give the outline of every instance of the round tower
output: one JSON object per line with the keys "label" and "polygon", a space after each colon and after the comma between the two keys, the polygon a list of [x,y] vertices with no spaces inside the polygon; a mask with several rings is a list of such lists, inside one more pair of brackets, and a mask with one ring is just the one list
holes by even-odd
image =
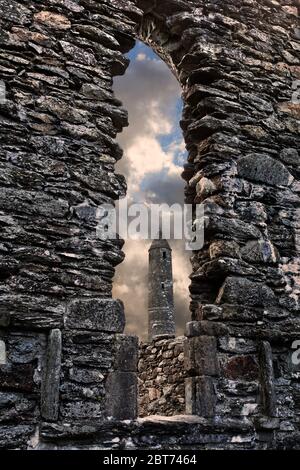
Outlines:
{"label": "round tower", "polygon": [[149,276],[148,280],[149,284],[148,313],[148,338],[150,342],[156,336],[165,335],[175,336],[175,317],[174,310],[173,287],[172,264],[172,251],[167,240],[163,239],[160,234],[158,238],[153,241],[149,250]]}

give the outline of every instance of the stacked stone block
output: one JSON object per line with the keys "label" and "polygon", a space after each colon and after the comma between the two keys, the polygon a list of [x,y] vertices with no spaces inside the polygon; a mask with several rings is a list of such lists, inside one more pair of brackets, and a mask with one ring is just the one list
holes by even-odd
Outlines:
{"label": "stacked stone block", "polygon": [[184,357],[184,337],[178,337],[176,338],[158,338],[149,343],[140,343],[140,349],[138,369],[139,389],[139,416],[144,417],[152,415],[172,416],[185,413],[185,380]]}

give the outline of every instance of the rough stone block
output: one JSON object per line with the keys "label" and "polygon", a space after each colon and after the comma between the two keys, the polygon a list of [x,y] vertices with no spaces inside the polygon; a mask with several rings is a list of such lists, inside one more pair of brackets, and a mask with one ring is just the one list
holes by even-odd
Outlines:
{"label": "rough stone block", "polygon": [[116,337],[116,344],[115,369],[120,371],[127,372],[137,372],[138,354],[138,336],[118,335]]}
{"label": "rough stone block", "polygon": [[238,174],[247,179],[276,186],[289,186],[293,181],[293,177],[282,163],[272,158],[265,154],[250,154],[238,160]]}
{"label": "rough stone block", "polygon": [[217,347],[216,338],[209,336],[190,337],[185,343],[185,367],[188,372],[194,375],[199,375],[217,376],[219,373],[219,367],[217,355]]}
{"label": "rough stone block", "polygon": [[234,304],[241,304],[249,306],[263,306],[276,305],[276,298],[274,293],[271,288],[264,284],[265,283],[256,282],[240,277],[228,277],[225,281],[216,300],[217,304],[229,303]]}
{"label": "rough stone block", "polygon": [[272,350],[269,342],[265,341],[260,344],[259,356],[260,374],[261,392],[261,396],[265,414],[270,417],[277,417],[276,396],[274,382],[273,360],[272,355]]}
{"label": "rough stone block", "polygon": [[259,240],[257,241],[249,241],[241,250],[241,254],[242,258],[251,263],[258,263],[275,264],[279,259],[279,255],[277,250],[271,242],[267,240]]}
{"label": "rough stone block", "polygon": [[204,335],[211,336],[220,336],[227,335],[229,331],[228,327],[219,322],[208,321],[202,320],[204,321],[195,321],[187,323],[186,328],[186,333],[185,333],[187,337],[192,337]]}
{"label": "rough stone block", "polygon": [[202,377],[193,377],[187,378],[185,382],[186,390],[186,413],[206,417],[213,417],[215,413],[216,399],[216,395],[212,378],[210,377],[204,376]]}
{"label": "rough stone block", "polygon": [[137,416],[137,374],[132,372],[124,372],[116,371],[110,373],[108,376],[106,386],[106,393],[107,397],[106,405],[107,415],[119,420],[134,420]]}
{"label": "rough stone block", "polygon": [[75,300],[70,303],[68,307],[65,322],[66,327],[71,329],[100,331],[122,333],[125,326],[125,317],[123,304],[120,300],[106,299],[94,299],[82,300]]}
{"label": "rough stone block", "polygon": [[58,419],[59,407],[59,390],[60,382],[61,360],[62,343],[61,332],[59,329],[51,330],[49,337],[46,356],[46,360],[41,389],[41,413],[44,419],[50,421],[54,421]]}
{"label": "rough stone block", "polygon": [[219,349],[224,352],[239,354],[246,354],[255,353],[257,349],[257,345],[255,341],[248,339],[234,337],[230,336],[219,338],[218,343]]}
{"label": "rough stone block", "polygon": [[103,404],[101,400],[98,401],[85,399],[77,399],[76,401],[62,402],[60,406],[60,416],[68,422],[80,421],[82,420],[90,422],[93,421],[101,422],[104,421],[104,408]]}

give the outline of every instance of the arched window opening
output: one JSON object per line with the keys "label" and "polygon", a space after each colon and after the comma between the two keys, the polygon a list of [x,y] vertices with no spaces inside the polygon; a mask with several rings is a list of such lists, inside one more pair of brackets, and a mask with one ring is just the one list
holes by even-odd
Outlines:
{"label": "arched window opening", "polygon": [[[124,261],[117,269],[114,284],[114,297],[122,299],[125,305],[126,323],[126,334],[136,334],[141,339],[139,369],[139,414],[144,417],[151,414],[170,415],[185,413],[183,351],[184,329],[187,321],[190,321],[189,305],[190,301],[189,292],[190,252],[185,250],[185,242],[181,240],[172,240],[166,241],[170,254],[163,243],[157,250],[153,250],[153,238],[148,240],[140,239],[126,239],[123,250],[126,256]],[[128,204],[143,203],[148,209],[151,204],[184,205],[184,182],[181,175],[187,156],[182,134],[179,124],[182,112],[181,88],[170,69],[149,47],[138,41],[135,48],[129,53],[130,65],[125,76],[114,80],[114,89],[117,98],[121,100],[129,115],[129,126],[117,138],[124,151],[124,156],[115,169],[126,177],[128,189],[127,198]],[[153,372],[153,365],[156,361],[157,366]]]}

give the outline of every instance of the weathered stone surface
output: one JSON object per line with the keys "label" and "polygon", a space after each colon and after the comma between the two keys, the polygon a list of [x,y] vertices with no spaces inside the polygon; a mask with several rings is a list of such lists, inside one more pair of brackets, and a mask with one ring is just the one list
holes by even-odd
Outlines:
{"label": "weathered stone surface", "polygon": [[273,359],[271,345],[265,341],[260,344],[260,370],[261,392],[264,411],[264,414],[269,417],[273,418],[277,416],[276,401],[276,395],[274,382]]}
{"label": "weathered stone surface", "polygon": [[50,421],[55,421],[58,419],[59,407],[59,392],[60,382],[61,362],[62,342],[61,331],[57,329],[50,331],[48,340],[45,365],[45,368],[43,373],[41,391],[41,414],[44,419]]}
{"label": "weathered stone surface", "polygon": [[59,30],[66,30],[71,28],[71,24],[70,20],[66,17],[62,15],[54,13],[50,11],[39,11],[41,12],[34,14],[34,19],[36,22],[51,28]]}
{"label": "weathered stone surface", "polygon": [[34,434],[35,430],[35,426],[33,425],[24,424],[14,425],[11,424],[7,425],[1,426],[0,442],[0,449],[20,449],[27,450],[28,446],[28,442],[30,438]]}
{"label": "weathered stone surface", "polygon": [[210,417],[214,416],[215,412],[216,398],[214,386],[213,381],[211,377],[203,376],[201,377],[193,377],[187,378],[185,383],[186,387],[186,413],[200,416],[205,417]]}
{"label": "weathered stone surface", "polygon": [[229,330],[224,324],[217,322],[209,321],[203,320],[205,321],[195,321],[187,323],[186,327],[186,331],[185,333],[187,337],[202,336],[200,335],[209,336],[215,336],[215,337],[227,335]]}
{"label": "weathered stone surface", "polygon": [[217,355],[217,347],[216,338],[212,336],[200,336],[189,338],[185,343],[185,367],[187,371],[193,375],[202,376],[202,375],[213,376],[217,376],[219,373],[219,367]]}
{"label": "weathered stone surface", "polygon": [[2,18],[5,20],[12,21],[18,24],[22,25],[30,22],[31,16],[31,11],[23,5],[21,5],[17,2],[13,0],[11,1],[5,0],[1,0],[0,4],[2,13]]}
{"label": "weathered stone surface", "polygon": [[274,264],[278,261],[279,257],[278,252],[274,246],[270,241],[258,240],[260,241],[251,241],[246,244],[241,250],[241,254],[242,258],[250,262],[255,263],[259,263]]}
{"label": "weathered stone surface", "polygon": [[[14,328],[32,330],[46,330],[63,327],[63,317],[65,309],[64,303],[56,299],[48,298],[41,295],[37,304],[35,295],[9,295],[7,296],[3,296],[0,306],[0,318],[7,318],[9,316],[9,324]],[[3,320],[7,322],[8,320]]]}
{"label": "weathered stone surface", "polygon": [[238,162],[238,174],[243,177],[253,181],[261,182],[265,184],[283,186],[289,186],[293,181],[293,177],[282,163],[266,155],[258,154],[251,154],[241,158]]}
{"label": "weathered stone surface", "polygon": [[114,369],[125,372],[137,372],[138,356],[138,336],[116,335],[116,347]]}
{"label": "weathered stone surface", "polygon": [[107,393],[106,404],[107,415],[118,420],[131,420],[136,419],[137,415],[137,374],[132,372],[124,372],[116,371],[110,373],[107,380],[106,389]]}
{"label": "weathered stone surface", "polygon": [[220,241],[222,240],[214,242],[210,245],[209,252],[211,260],[212,259],[223,256],[227,257],[238,258],[240,257],[240,252],[239,245],[234,241]]}
{"label": "weathered stone surface", "polygon": [[[238,449],[243,448],[243,441],[248,442],[248,447],[253,448],[250,442],[254,429],[251,423],[234,419],[216,421],[197,416],[176,416],[169,418],[156,416],[150,418],[146,418],[133,422],[106,422],[91,426],[87,425],[80,426],[76,425],[61,425],[53,423],[43,423],[41,429],[43,443],[39,445],[38,450],[51,449],[53,445],[60,449],[105,449],[109,446],[118,450],[135,448],[139,449],[164,449],[164,444],[170,449],[193,447],[193,449],[210,449],[221,448],[222,442],[231,449]],[[91,441],[97,444],[91,447],[86,444]],[[126,443],[130,437],[131,447],[127,447]]]}
{"label": "weathered stone surface", "polygon": [[267,306],[276,304],[276,298],[273,292],[269,287],[262,283],[256,283],[245,278],[233,277],[228,277],[221,289],[218,297],[216,301],[218,304],[227,303],[231,303],[244,304],[248,306]]}
{"label": "weathered stone surface", "polygon": [[248,354],[257,352],[257,345],[255,341],[247,339],[227,336],[223,337],[218,340],[220,350],[226,352],[234,353],[239,354]]}
{"label": "weathered stone surface", "polygon": [[101,299],[93,298],[95,299],[81,300],[76,300],[71,302],[67,309],[65,324],[67,328],[79,330],[87,330],[111,332],[121,333],[123,331],[125,324],[124,308],[122,302],[109,299]]}
{"label": "weathered stone surface", "polygon": [[298,151],[296,149],[292,148],[286,148],[281,151],[280,156],[281,160],[285,163],[289,165],[299,165],[300,159],[300,155]]}

